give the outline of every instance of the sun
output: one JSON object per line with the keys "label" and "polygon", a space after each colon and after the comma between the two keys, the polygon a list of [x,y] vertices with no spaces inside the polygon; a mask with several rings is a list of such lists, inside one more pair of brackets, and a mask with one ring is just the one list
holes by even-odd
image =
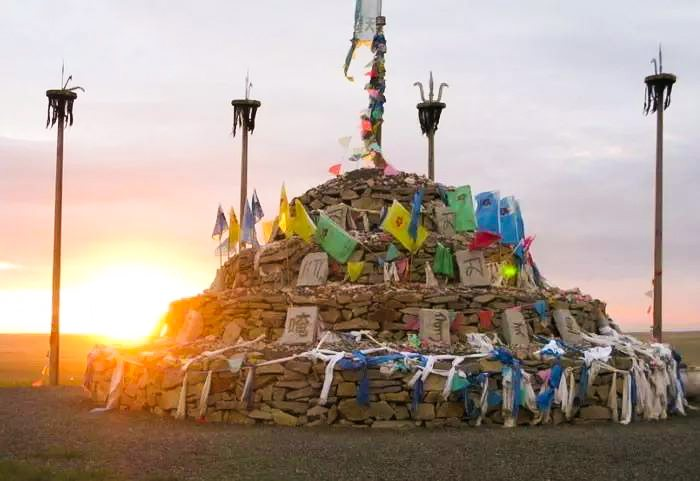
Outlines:
{"label": "sun", "polygon": [[142,341],[152,333],[162,316],[166,313],[170,302],[182,297],[192,295],[197,292],[186,280],[184,276],[161,266],[136,263],[111,265],[99,270],[79,284],[66,289],[62,303],[63,332],[78,332],[95,334],[115,341],[136,343]]}

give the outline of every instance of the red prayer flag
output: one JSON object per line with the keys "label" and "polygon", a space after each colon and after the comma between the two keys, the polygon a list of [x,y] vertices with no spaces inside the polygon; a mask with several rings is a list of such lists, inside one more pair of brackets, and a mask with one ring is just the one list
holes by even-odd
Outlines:
{"label": "red prayer flag", "polygon": [[492,311],[483,310],[479,312],[479,326],[480,330],[484,330],[486,331],[494,329],[493,322],[493,315],[494,315]]}
{"label": "red prayer flag", "polygon": [[460,328],[463,324],[464,318],[464,313],[460,312],[456,314],[455,318],[452,322],[450,328],[451,332],[458,332]]}
{"label": "red prayer flag", "polygon": [[407,320],[405,324],[405,330],[416,330],[416,331],[420,329],[420,321],[418,317],[416,316],[406,316]]}
{"label": "red prayer flag", "polygon": [[475,235],[468,247],[470,251],[471,250],[485,249],[489,247],[501,239],[501,235],[487,231],[478,231]]}
{"label": "red prayer flag", "polygon": [[342,164],[335,164],[330,167],[328,171],[331,174],[337,176],[341,175]]}

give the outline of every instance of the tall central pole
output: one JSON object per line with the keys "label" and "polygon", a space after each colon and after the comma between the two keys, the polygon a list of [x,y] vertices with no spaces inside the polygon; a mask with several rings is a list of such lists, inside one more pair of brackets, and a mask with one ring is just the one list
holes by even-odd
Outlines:
{"label": "tall central pole", "polygon": [[243,223],[244,219],[244,215],[247,198],[248,168],[248,135],[247,120],[244,115],[242,129],[242,141],[241,164],[241,176],[240,199],[240,207],[239,214]]}
{"label": "tall central pole", "polygon": [[72,125],[73,119],[73,104],[78,95],[73,90],[84,90],[80,87],[66,88],[71,76],[61,89],[47,91],[48,107],[47,127],[52,126],[58,123],[57,130],[56,165],[55,192],[54,227],[53,267],[52,278],[52,309],[49,360],[49,381],[51,386],[57,386],[59,382],[60,334],[60,306],[61,260],[62,220],[63,161],[64,145],[64,133],[66,124]]}
{"label": "tall central pole", "polygon": [[676,75],[662,72],[662,60],[660,51],[658,65],[655,60],[651,61],[658,67],[659,72],[645,78],[647,93],[645,107],[645,113],[651,111],[657,113],[656,154],[655,199],[654,258],[653,305],[653,336],[658,342],[662,342],[663,334],[663,305],[662,301],[663,289],[663,148],[664,110],[670,106],[672,88],[676,81]]}
{"label": "tall central pole", "polygon": [[[241,165],[240,204],[239,218],[241,229],[244,229],[246,224],[245,211],[247,200],[248,168],[248,143],[249,135],[255,130],[255,122],[258,108],[261,106],[261,102],[249,98],[252,85],[246,76],[245,99],[233,100],[231,103],[234,109],[233,128],[233,136],[235,137],[238,126],[242,130]],[[244,247],[243,235],[241,235],[239,242],[239,252]]]}
{"label": "tall central pole", "polygon": [[50,343],[50,370],[50,384],[56,387],[59,383],[59,367],[60,305],[61,256],[62,218],[63,160],[64,129],[65,117],[62,107],[58,113],[55,192],[54,231],[53,265],[52,284],[52,313]]}
{"label": "tall central pole", "polygon": [[658,342],[662,342],[663,331],[662,326],[662,299],[663,283],[662,276],[663,254],[663,130],[664,108],[662,107],[657,109],[656,163],[655,194],[655,233],[654,256],[654,280],[653,333],[654,337]]}

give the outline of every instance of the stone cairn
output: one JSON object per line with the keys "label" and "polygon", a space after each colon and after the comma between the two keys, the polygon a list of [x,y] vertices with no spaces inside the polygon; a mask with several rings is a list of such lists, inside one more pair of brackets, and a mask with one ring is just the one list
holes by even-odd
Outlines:
{"label": "stone cairn", "polygon": [[[147,410],[159,415],[238,424],[276,424],[288,426],[346,425],[355,427],[396,428],[497,424],[514,425],[612,420],[660,419],[683,408],[685,401],[676,379],[677,360],[666,346],[644,344],[621,333],[605,314],[605,303],[579,293],[497,276],[501,266],[512,258],[513,248],[496,243],[481,252],[495,282],[485,286],[467,286],[459,274],[451,280],[437,274],[437,284],[426,285],[426,264],[431,265],[439,244],[456,252],[466,250],[474,235],[441,228],[435,212],[444,207],[438,185],[411,173],[386,177],[380,169],[361,169],[330,180],[297,198],[312,216],[322,210],[360,242],[349,261],[365,263],[357,280],[349,282],[346,265],[329,258],[309,276],[303,265],[306,256],[324,252],[318,244],[275,231],[271,242],[257,249],[244,249],[221,268],[211,288],[198,296],[173,302],[160,327],[167,334],[153,339],[149,345],[126,349],[97,345],[89,356],[85,384],[94,401],[110,409]],[[379,228],[381,212],[396,200],[409,207],[418,187],[424,187],[422,224],[430,233],[422,248],[413,255]],[[382,263],[392,242],[409,264],[398,280],[385,278]]]}

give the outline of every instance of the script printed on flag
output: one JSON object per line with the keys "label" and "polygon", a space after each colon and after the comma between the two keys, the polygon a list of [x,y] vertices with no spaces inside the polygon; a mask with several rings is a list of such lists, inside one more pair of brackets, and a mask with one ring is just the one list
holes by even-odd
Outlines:
{"label": "script printed on flag", "polygon": [[328,255],[324,252],[319,252],[306,255],[302,261],[297,281],[297,287],[308,286],[318,286],[326,284],[329,272],[329,262]]}
{"label": "script printed on flag", "polygon": [[438,233],[445,236],[452,237],[456,235],[456,229],[455,225],[456,219],[456,214],[450,207],[442,206],[435,206],[435,221],[437,224]]}
{"label": "script printed on flag", "polygon": [[506,343],[510,346],[528,347],[530,343],[530,335],[526,321],[519,309],[507,309],[504,313],[502,328],[502,332]]}
{"label": "script printed on flag", "polygon": [[302,344],[310,344],[315,342],[318,320],[319,311],[317,306],[304,306],[300,307],[292,307],[288,309],[285,325],[285,331],[280,340],[281,344],[289,345]]}
{"label": "script printed on flag", "polygon": [[576,320],[568,309],[558,309],[553,311],[553,315],[557,329],[559,332],[560,336],[565,343],[572,345],[580,345],[583,341],[581,328]]}
{"label": "script printed on flag", "polygon": [[420,327],[419,336],[421,340],[426,340],[430,342],[449,346],[451,342],[450,333],[450,320],[449,311],[437,309],[421,309],[419,312]]}
{"label": "script printed on flag", "polygon": [[465,286],[488,286],[492,283],[490,274],[486,266],[484,256],[482,252],[456,251],[455,256],[459,271],[461,284]]}

